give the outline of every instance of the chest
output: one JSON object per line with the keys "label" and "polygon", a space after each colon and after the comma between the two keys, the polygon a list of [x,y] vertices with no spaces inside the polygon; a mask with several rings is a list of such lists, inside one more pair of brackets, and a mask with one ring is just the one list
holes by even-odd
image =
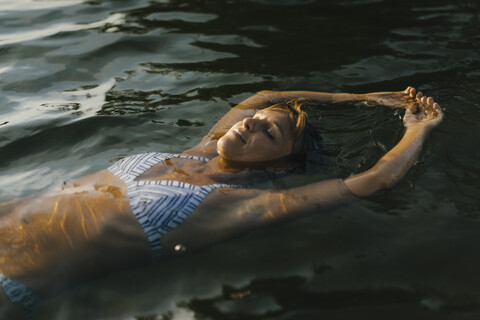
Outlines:
{"label": "chest", "polygon": [[160,181],[165,180],[182,182],[201,186],[202,185],[206,185],[214,183],[214,182],[209,176],[204,174],[207,163],[201,160],[195,159],[169,158],[156,164],[146,170],[137,176],[136,181]]}

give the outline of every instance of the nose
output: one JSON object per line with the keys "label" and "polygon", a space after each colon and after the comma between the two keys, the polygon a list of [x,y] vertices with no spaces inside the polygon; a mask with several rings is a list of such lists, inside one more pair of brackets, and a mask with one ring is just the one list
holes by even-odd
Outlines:
{"label": "nose", "polygon": [[248,131],[253,132],[255,129],[257,125],[258,120],[250,117],[243,119],[243,127]]}

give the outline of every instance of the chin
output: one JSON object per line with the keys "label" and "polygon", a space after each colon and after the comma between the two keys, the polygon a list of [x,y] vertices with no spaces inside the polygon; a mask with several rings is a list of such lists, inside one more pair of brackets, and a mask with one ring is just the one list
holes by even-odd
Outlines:
{"label": "chin", "polygon": [[223,152],[225,148],[224,137],[220,138],[217,142],[217,152],[220,156],[224,157],[224,152]]}
{"label": "chin", "polygon": [[218,140],[217,145],[217,153],[223,158],[227,160],[234,160],[241,157],[242,156],[238,154],[238,146],[232,145],[232,141],[228,141],[230,140],[224,136]]}

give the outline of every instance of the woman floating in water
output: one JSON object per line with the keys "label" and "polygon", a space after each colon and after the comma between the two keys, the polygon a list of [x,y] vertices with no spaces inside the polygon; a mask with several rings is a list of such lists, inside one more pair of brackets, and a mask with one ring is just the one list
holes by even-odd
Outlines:
{"label": "woman floating in water", "polygon": [[[67,287],[78,284],[120,269],[143,266],[151,261],[197,251],[238,236],[252,230],[327,210],[395,185],[416,161],[428,132],[441,122],[443,115],[438,103],[409,87],[403,92],[390,92],[362,94],[263,91],[247,99],[228,112],[196,146],[179,154],[153,152],[126,157],[103,171],[67,182],[58,187],[0,205],[0,304],[32,310],[42,298]],[[273,168],[304,155],[314,136],[305,114],[299,107],[299,98],[318,103],[360,103],[367,106],[380,105],[405,109],[404,124],[406,129],[403,138],[369,170],[346,178],[322,181],[287,190],[263,190],[247,187],[245,182],[255,170],[241,170],[245,168]]]}

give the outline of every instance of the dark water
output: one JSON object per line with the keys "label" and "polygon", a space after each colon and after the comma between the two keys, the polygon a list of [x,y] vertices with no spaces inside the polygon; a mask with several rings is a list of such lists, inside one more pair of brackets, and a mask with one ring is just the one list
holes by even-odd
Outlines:
{"label": "dark water", "polygon": [[[236,103],[261,89],[347,92],[398,91],[411,84],[440,101],[447,118],[430,136],[417,164],[397,187],[356,204],[269,230],[262,230],[205,252],[147,268],[114,275],[70,291],[45,303],[34,317],[42,319],[473,319],[480,317],[480,219],[480,126],[480,2],[472,1],[420,0],[416,1],[356,0],[332,1],[297,0],[99,1],[0,1],[0,201],[5,201],[104,168],[120,156],[153,150],[179,152],[196,144],[215,122]],[[358,172],[369,167],[402,136],[401,114],[385,109],[365,109],[343,106],[318,108],[310,113],[325,140],[332,163],[328,168],[309,177],[295,175],[275,182],[281,186]]]}

